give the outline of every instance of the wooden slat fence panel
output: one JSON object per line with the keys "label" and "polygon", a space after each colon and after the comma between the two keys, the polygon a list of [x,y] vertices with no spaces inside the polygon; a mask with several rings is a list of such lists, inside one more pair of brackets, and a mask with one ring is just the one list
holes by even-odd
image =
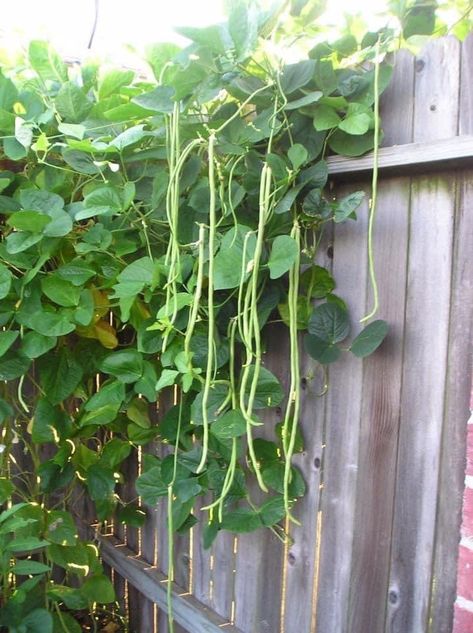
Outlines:
{"label": "wooden slat fence panel", "polygon": [[[209,552],[201,549],[201,524],[194,527],[191,536],[176,538],[176,633],[223,630],[245,633],[451,633],[462,486],[471,352],[473,300],[473,215],[473,168],[473,92],[470,84],[473,65],[473,38],[473,34],[461,45],[451,36],[430,43],[417,58],[403,50],[396,55],[393,81],[382,100],[385,170],[381,171],[375,237],[375,256],[381,308],[376,318],[386,318],[391,328],[383,347],[365,361],[349,356],[330,367],[328,396],[318,397],[324,379],[311,360],[302,355],[303,396],[301,422],[306,448],[293,462],[300,467],[309,490],[295,511],[303,526],[288,526],[292,541],[286,547],[267,530],[237,538],[221,533]],[[148,523],[139,534],[114,528],[125,548],[114,550],[114,539],[106,541],[106,561],[115,565],[114,578],[120,597],[125,599],[125,578],[136,588],[129,591],[133,633],[169,633],[165,608],[166,577],[168,566],[165,499],[149,512]],[[339,285],[336,291],[351,307],[353,336],[362,329],[358,320],[371,308],[372,297],[368,276],[366,235],[371,157],[330,160],[337,197],[361,188],[368,194],[357,221],[335,226],[332,253],[323,245],[321,263],[332,270]],[[276,327],[270,334],[264,363],[287,384],[288,340]],[[283,411],[283,407],[267,416],[269,438]],[[158,421],[170,403],[161,402]]]}

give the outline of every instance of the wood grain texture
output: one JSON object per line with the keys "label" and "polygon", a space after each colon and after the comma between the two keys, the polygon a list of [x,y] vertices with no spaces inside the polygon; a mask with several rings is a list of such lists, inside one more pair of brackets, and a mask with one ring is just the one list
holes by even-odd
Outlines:
{"label": "wood grain texture", "polygon": [[[466,427],[469,414],[470,379],[472,373],[473,341],[473,259],[471,254],[473,242],[473,187],[471,183],[471,171],[459,173],[457,184],[458,189],[453,256],[452,290],[450,308],[450,323],[445,402],[445,416],[442,443],[432,594],[430,616],[432,633],[442,633],[451,629],[453,620],[453,607],[456,596],[456,578],[466,449]],[[473,33],[462,43],[461,58],[459,134],[473,134],[473,89],[471,79],[473,75]]]}
{"label": "wood grain texture", "polygon": [[401,48],[390,61],[393,66],[393,72],[391,82],[381,97],[380,108],[382,127],[384,134],[382,142],[382,147],[400,146],[411,143],[413,136],[414,106],[414,91],[415,59],[411,52]]}
{"label": "wood grain texture", "polygon": [[433,579],[431,606],[431,633],[441,633],[451,630],[453,619],[453,608],[456,595],[456,580],[462,504],[462,496],[465,468],[467,421],[469,417],[469,401],[472,371],[473,347],[473,265],[472,249],[473,241],[473,187],[471,172],[458,175],[459,192],[455,222],[455,238],[453,252],[452,292],[450,306],[450,322],[444,421],[441,456]]}
{"label": "wood grain texture", "polygon": [[[166,608],[166,576],[154,568],[150,568],[147,563],[135,556],[133,552],[123,545],[114,537],[98,536],[103,558],[110,565],[131,584],[140,591],[142,595],[164,609]],[[173,585],[173,596],[175,616],[176,621],[183,630],[192,633],[220,633],[223,629],[229,633],[242,633],[239,629],[229,624],[222,618],[200,603],[193,597],[185,592],[181,586]],[[139,631],[139,633],[148,633],[148,631]]]}
{"label": "wood grain texture", "polygon": [[459,135],[473,134],[473,91],[472,87],[473,67],[473,32],[464,40],[462,45],[461,58],[460,101]]}
{"label": "wood grain texture", "polygon": [[353,633],[383,633],[389,569],[389,558],[396,472],[402,368],[407,250],[408,241],[410,178],[387,180],[379,186],[379,212],[374,233],[377,276],[380,294],[380,309],[376,317],[385,319],[389,324],[389,335],[380,348],[364,362],[362,407],[354,537],[350,587],[348,632]]}
{"label": "wood grain texture", "polygon": [[[378,164],[379,170],[389,176],[393,176],[411,173],[413,169],[418,173],[434,170],[438,171],[453,167],[467,167],[473,165],[473,135],[465,135],[457,136],[436,141],[426,141],[388,147],[382,147],[379,151]],[[327,159],[329,173],[332,178],[344,175],[362,175],[371,172],[373,167],[373,154],[370,153],[358,158],[348,158],[340,156],[332,156]]]}
{"label": "wood grain texture", "polygon": [[[357,478],[361,409],[362,377],[362,362],[351,355],[347,355],[330,367],[330,387],[327,397],[327,412],[325,437],[324,476],[322,499],[322,527],[316,620],[316,633],[347,633],[349,585],[354,529],[356,484]],[[366,245],[367,199],[357,213],[358,220],[337,225],[334,234],[334,255],[333,272],[338,285],[336,291],[348,304],[354,327],[366,308],[366,282],[367,260]],[[352,189],[341,188],[337,193],[341,197]]]}
{"label": "wood grain texture", "polygon": [[404,364],[401,406],[401,421],[392,550],[391,555],[390,592],[386,630],[390,633],[413,633],[426,630],[429,607],[441,437],[442,430],[448,335],[454,196],[449,179],[418,179],[413,184],[412,197]]}
{"label": "wood grain texture", "polygon": [[[388,633],[414,633],[427,628],[431,590],[433,557],[446,372],[451,284],[452,243],[455,202],[455,187],[451,177],[439,178],[418,178],[413,182],[412,193],[407,296],[405,349],[401,406],[401,424],[391,558],[390,587],[386,626]],[[418,60],[416,70],[414,140],[420,141],[451,136],[458,128],[459,63],[459,42],[451,37],[430,43]]]}
{"label": "wood grain texture", "polygon": [[[239,535],[236,560],[235,595],[236,605],[235,624],[244,631],[252,631],[252,633],[272,633],[280,631],[281,617],[282,583],[284,546],[278,538],[268,530],[261,529],[254,533]],[[289,376],[289,342],[285,329],[280,324],[269,327],[264,340],[269,351],[264,356],[264,365],[278,376],[286,393]],[[257,430],[256,435],[274,441],[275,437],[274,425],[282,420],[283,406],[263,412],[262,417],[265,424]],[[257,504],[264,499],[255,485],[250,490],[253,501]],[[277,346],[272,341],[278,341]]]}

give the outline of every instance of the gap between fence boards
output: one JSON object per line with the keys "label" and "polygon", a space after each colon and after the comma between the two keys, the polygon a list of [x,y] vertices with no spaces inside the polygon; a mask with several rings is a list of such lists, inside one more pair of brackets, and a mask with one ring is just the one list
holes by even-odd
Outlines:
{"label": "gap between fence boards", "polygon": [[[473,164],[473,135],[462,135],[431,142],[413,143],[379,148],[378,165],[379,170],[395,175],[400,175],[406,172],[412,173],[413,168],[418,172],[442,169],[449,167],[467,166]],[[369,172],[373,169],[373,151],[365,156],[354,158],[350,158],[339,156],[332,156],[327,159],[329,175],[335,178],[340,175],[355,174],[361,174]]]}

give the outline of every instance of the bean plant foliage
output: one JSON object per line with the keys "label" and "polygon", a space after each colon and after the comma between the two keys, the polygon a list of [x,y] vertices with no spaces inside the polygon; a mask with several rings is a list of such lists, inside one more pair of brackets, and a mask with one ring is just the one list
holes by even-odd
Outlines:
{"label": "bean plant foliage", "polygon": [[[227,23],[202,29],[180,29],[191,43],[182,49],[173,44],[158,44],[149,51],[150,76],[146,80],[130,70],[66,65],[46,42],[32,41],[24,65],[0,72],[0,206],[2,234],[0,245],[0,418],[2,437],[0,492],[0,558],[2,591],[0,625],[16,633],[79,632],[73,612],[115,601],[113,587],[104,573],[94,544],[78,538],[74,507],[84,494],[93,502],[98,522],[111,520],[135,527],[142,525],[148,508],[167,503],[169,531],[183,532],[202,521],[205,547],[209,547],[220,530],[242,533],[265,527],[285,539],[284,520],[293,521],[292,508],[305,491],[304,477],[291,461],[305,441],[299,429],[301,346],[314,360],[314,366],[331,364],[346,352],[362,358],[375,350],[388,332],[385,321],[373,320],[353,339],[349,314],[330,271],[315,262],[322,237],[333,223],[352,222],[365,195],[357,190],[336,200],[327,190],[327,155],[359,156],[379,142],[378,97],[389,81],[392,67],[379,60],[386,43],[382,32],[365,36],[361,44],[352,38],[314,45],[305,59],[290,64],[280,59],[277,45],[289,43],[281,25],[281,6],[265,11],[250,2],[233,3]],[[264,336],[275,321],[284,322],[290,343],[287,364],[275,375],[265,365],[265,353],[280,345],[280,336]],[[300,39],[321,10],[318,2],[292,1],[290,16],[292,42]],[[123,465],[132,452],[150,445],[143,453],[134,502],[122,500]],[[262,439],[260,431],[273,407],[282,407],[282,422]]]}

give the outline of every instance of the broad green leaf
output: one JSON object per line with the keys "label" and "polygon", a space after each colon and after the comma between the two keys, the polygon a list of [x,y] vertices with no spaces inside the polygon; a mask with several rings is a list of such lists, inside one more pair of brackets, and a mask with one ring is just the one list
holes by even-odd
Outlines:
{"label": "broad green leaf", "polygon": [[94,163],[94,158],[84,152],[70,149],[62,149],[62,156],[67,165],[68,165],[77,172],[88,175],[95,175],[101,172],[101,168]]}
{"label": "broad green leaf", "polygon": [[357,157],[373,149],[374,145],[374,132],[371,130],[365,134],[357,136],[348,134],[340,130],[336,130],[329,138],[328,143],[331,149],[337,154],[352,157]]}
{"label": "broad green leaf", "polygon": [[285,194],[277,204],[274,210],[274,214],[280,214],[288,212],[292,207],[303,185],[298,185],[300,186],[293,187],[287,192]]}
{"label": "broad green leaf", "polygon": [[169,369],[163,369],[163,370],[157,382],[155,388],[157,392],[167,387],[174,385],[179,374],[179,372],[175,370]]}
{"label": "broad green leaf", "polygon": [[35,211],[18,211],[10,216],[7,221],[8,225],[18,230],[27,231],[34,233],[40,233],[51,222],[51,218],[46,215]]}
{"label": "broad green leaf", "polygon": [[161,73],[166,65],[179,53],[180,49],[178,45],[174,43],[163,42],[149,45],[145,48],[146,60],[151,67],[153,71],[155,78],[159,81],[161,77]]}
{"label": "broad green leaf", "polygon": [[19,354],[12,352],[10,352],[3,355],[0,359],[0,381],[9,381],[18,378],[26,373],[31,365],[31,360]]}
{"label": "broad green leaf", "polygon": [[276,237],[273,243],[268,263],[271,279],[276,279],[280,277],[290,270],[296,262],[298,254],[298,247],[296,241],[291,237],[287,235],[282,235]]}
{"label": "broad green leaf", "polygon": [[120,88],[130,85],[134,78],[135,73],[131,70],[121,70],[113,69],[100,76],[98,87],[99,99],[102,100],[119,92]]}
{"label": "broad green leaf", "polygon": [[104,404],[89,411],[82,416],[79,421],[81,427],[96,425],[105,425],[114,421],[117,417],[120,408],[118,404]]}
{"label": "broad green leaf", "polygon": [[22,354],[31,359],[34,359],[46,353],[56,346],[57,340],[56,336],[47,336],[31,331],[26,333],[21,342],[20,350]]}
{"label": "broad green leaf", "polygon": [[100,365],[100,370],[114,376],[120,381],[124,383],[133,383],[140,379],[143,373],[143,360],[142,356],[138,351],[131,349],[116,351],[106,356]]}
{"label": "broad green leaf", "polygon": [[11,110],[14,104],[18,98],[18,92],[12,80],[4,76],[0,69],[0,108],[7,111]]}
{"label": "broad green leaf", "polygon": [[83,286],[88,280],[96,275],[96,271],[94,269],[92,264],[89,264],[83,260],[79,259],[75,259],[59,267],[56,272],[59,277],[69,282],[75,286]]}
{"label": "broad green leaf", "polygon": [[53,406],[46,398],[41,398],[38,402],[34,413],[32,429],[32,440],[38,444],[52,442],[57,443],[60,439],[68,436],[70,429],[70,420],[67,414],[58,407]]}
{"label": "broad green leaf", "polygon": [[311,60],[305,60],[294,64],[286,65],[283,69],[280,79],[282,89],[285,95],[289,95],[308,84],[313,77],[315,72],[315,61]]}
{"label": "broad green leaf", "polygon": [[75,545],[78,539],[76,526],[70,512],[54,510],[48,512],[45,536],[50,542],[65,546],[71,546]]}
{"label": "broad green leaf", "polygon": [[[278,406],[284,398],[284,393],[280,383],[274,374],[264,367],[260,367],[257,383],[256,392],[254,403],[254,408],[258,409]],[[248,397],[251,384],[253,379],[255,366],[253,365],[249,368],[248,379],[245,392],[246,399]]]}
{"label": "broad green leaf", "polygon": [[2,357],[7,351],[15,341],[18,337],[19,333],[18,331],[0,331],[0,357]]}
{"label": "broad green leaf", "polygon": [[421,2],[413,2],[402,21],[403,35],[405,39],[415,35],[431,35],[434,31],[436,20],[436,10],[437,4],[435,1]]}
{"label": "broad green leaf", "polygon": [[338,126],[341,121],[341,118],[338,114],[335,109],[327,105],[320,104],[315,107],[313,114],[313,120],[314,128],[318,131],[322,131],[334,128]]}
{"label": "broad green leaf", "polygon": [[286,513],[284,501],[283,497],[273,497],[267,501],[259,508],[259,512],[262,522],[264,526],[270,526],[274,525],[278,523],[284,518]]}
{"label": "broad green leaf", "polygon": [[84,407],[86,411],[93,411],[106,405],[120,406],[125,399],[126,392],[124,384],[117,380],[101,385],[98,391],[88,399]]}
{"label": "broad green leaf", "polygon": [[223,517],[222,528],[234,533],[244,533],[251,532],[264,526],[259,513],[249,508],[239,508],[231,512],[226,512]]}
{"label": "broad green leaf", "polygon": [[291,162],[294,169],[297,170],[307,161],[308,157],[308,153],[306,149],[303,145],[297,143],[292,145],[288,151],[288,157]]}
{"label": "broad green leaf", "polygon": [[8,418],[12,416],[14,411],[10,404],[1,398],[0,399],[0,424],[4,424],[2,423]]}
{"label": "broad green leaf", "polygon": [[40,539],[34,536],[29,536],[31,537],[17,538],[10,542],[7,546],[8,551],[12,552],[33,551],[44,548],[49,544],[48,541]]}
{"label": "broad green leaf", "polygon": [[248,5],[245,3],[234,3],[231,7],[228,20],[228,29],[237,53],[238,60],[242,61],[248,57],[254,49],[257,43],[258,35],[258,20],[257,7],[252,4]]}
{"label": "broad green leaf", "polygon": [[363,135],[367,133],[370,127],[371,123],[371,119],[370,115],[365,112],[357,112],[350,114],[350,111],[345,118],[338,124],[339,129],[351,135]]}
{"label": "broad green leaf", "polygon": [[24,209],[39,211],[44,214],[49,215],[54,212],[62,211],[64,207],[64,200],[58,195],[52,192],[36,189],[21,189],[19,198],[21,204]]}
{"label": "broad green leaf", "polygon": [[55,81],[61,83],[67,81],[68,77],[67,68],[65,64],[47,42],[35,40],[30,42],[28,52],[29,62],[33,68],[43,80]]}
{"label": "broad green leaf", "polygon": [[31,611],[22,619],[22,625],[26,628],[22,629],[22,633],[53,633],[53,619],[51,614],[46,609],[38,608]]}
{"label": "broad green leaf", "polygon": [[128,456],[132,450],[132,446],[129,442],[115,437],[106,443],[102,451],[100,458],[102,464],[108,468],[115,468],[123,462]]}
{"label": "broad green leaf", "polygon": [[354,340],[350,348],[351,352],[356,356],[362,358],[371,354],[379,347],[386,336],[389,328],[387,322],[383,320],[376,320],[365,327]]}
{"label": "broad green leaf", "polygon": [[36,244],[44,237],[40,234],[25,232],[20,232],[18,233],[14,232],[9,235],[6,239],[6,246],[7,252],[11,254],[15,254],[23,252],[27,250]]}
{"label": "broad green leaf", "polygon": [[348,313],[336,304],[332,303],[325,303],[315,308],[309,323],[308,329],[309,333],[328,343],[336,343],[345,339],[349,335],[350,327]]}
{"label": "broad green leaf", "polygon": [[211,424],[211,431],[214,436],[221,440],[225,440],[238,437],[245,434],[247,426],[246,421],[240,410],[230,410]]}
{"label": "broad green leaf", "polygon": [[161,466],[159,465],[148,470],[137,478],[136,483],[136,491],[144,503],[151,506],[155,506],[160,497],[167,495],[168,489],[167,484],[163,481],[161,473]]}
{"label": "broad green leaf", "polygon": [[[15,487],[10,480],[5,477],[0,477],[0,503],[3,504],[10,498],[15,489]],[[1,414],[0,413],[0,422],[4,422],[1,418]],[[1,402],[0,405],[1,407]]]}
{"label": "broad green leaf", "polygon": [[[86,195],[84,199],[86,207],[95,208],[106,208],[112,212],[119,213],[122,209],[122,200],[119,191],[111,185],[101,185]],[[76,220],[84,219],[84,215],[80,213],[76,215]]]}
{"label": "broad green leaf", "polygon": [[70,136],[79,140],[83,139],[86,131],[86,127],[82,125],[78,124],[68,123],[59,123],[58,126],[58,130],[66,136]]}
{"label": "broad green leaf", "polygon": [[43,356],[38,360],[41,383],[49,401],[54,405],[63,402],[67,397],[73,393],[82,378],[83,372],[82,367],[72,352],[63,347],[57,354],[52,354],[47,356]]}
{"label": "broad green leaf", "polygon": [[105,575],[99,575],[88,578],[81,587],[82,594],[88,599],[89,603],[97,602],[103,604],[107,604],[115,601],[115,591],[111,582]]}
{"label": "broad green leaf", "polygon": [[322,364],[328,364],[336,361],[341,356],[341,350],[334,344],[321,339],[316,336],[308,334],[304,339],[304,346],[307,353],[313,358]]}
{"label": "broad green leaf", "polygon": [[111,469],[105,468],[99,463],[96,463],[89,467],[87,471],[87,486],[90,496],[94,501],[108,499],[113,492],[116,483],[113,471]]}
{"label": "broad green leaf", "polygon": [[218,290],[236,288],[239,284],[241,279],[246,280],[249,274],[249,264],[254,255],[256,244],[256,237],[253,231],[249,227],[242,225],[237,225],[237,227],[229,230],[224,236],[222,240],[219,252],[215,258],[214,267],[215,267],[214,288]]}
{"label": "broad green leaf", "polygon": [[173,99],[174,93],[174,89],[168,86],[160,86],[149,92],[143,93],[133,98],[132,102],[142,107],[155,112],[164,113],[168,114],[172,112],[174,107],[174,103]]}
{"label": "broad green leaf", "polygon": [[[218,383],[212,385],[207,402],[207,408],[208,418],[210,422],[214,422],[221,412],[221,409],[228,400],[228,386],[223,384]],[[203,424],[202,411],[203,406],[202,405],[203,394],[201,390],[194,400],[191,406],[191,413],[190,418],[192,424],[200,425]]]}
{"label": "broad green leaf", "polygon": [[68,123],[79,123],[86,118],[91,109],[92,104],[88,99],[81,88],[72,82],[66,82],[59,91],[54,101],[58,114]]}
{"label": "broad green leaf", "polygon": [[20,117],[16,117],[15,122],[15,138],[27,151],[30,147],[33,139],[33,129],[31,124],[26,122]]}
{"label": "broad green leaf", "polygon": [[127,147],[136,143],[146,136],[146,132],[144,130],[144,125],[140,124],[133,127],[129,128],[117,136],[111,141],[110,145],[114,147],[119,151],[123,151]]}
{"label": "broad green leaf", "polygon": [[58,276],[53,274],[43,278],[41,281],[41,287],[43,292],[50,300],[58,305],[65,307],[73,307],[78,305],[81,293],[81,288],[74,285]]}
{"label": "broad green leaf", "polygon": [[32,315],[28,320],[27,326],[44,336],[56,337],[68,334],[75,329],[75,325],[71,323],[67,315],[61,312],[49,312],[43,311]]}
{"label": "broad green leaf", "polygon": [[138,506],[134,504],[128,504],[124,507],[119,509],[117,514],[119,522],[126,525],[137,528],[141,527],[145,524],[146,520],[146,512],[144,511]]}
{"label": "broad green leaf", "polygon": [[293,101],[288,102],[284,108],[286,110],[292,110],[304,107],[312,104],[317,102],[323,95],[323,93],[319,91],[315,91]]}
{"label": "broad green leaf", "polygon": [[315,265],[304,271],[300,279],[300,285],[309,297],[320,299],[324,298],[335,289],[335,282],[332,276],[326,268]]}
{"label": "broad green leaf", "polygon": [[[48,596],[51,598],[64,603],[67,608],[73,610],[79,610],[87,608],[87,600],[83,595],[80,589],[55,584],[50,588],[48,590]],[[67,633],[73,633],[73,630],[69,632],[69,623],[67,623]],[[64,615],[68,615],[63,613],[61,617],[64,621]],[[79,630],[81,633],[82,629],[80,626]]]}
{"label": "broad green leaf", "polygon": [[342,222],[350,217],[356,219],[355,211],[362,203],[365,197],[365,192],[361,191],[357,191],[347,195],[340,201],[337,204],[334,215],[334,222],[338,223]]}

